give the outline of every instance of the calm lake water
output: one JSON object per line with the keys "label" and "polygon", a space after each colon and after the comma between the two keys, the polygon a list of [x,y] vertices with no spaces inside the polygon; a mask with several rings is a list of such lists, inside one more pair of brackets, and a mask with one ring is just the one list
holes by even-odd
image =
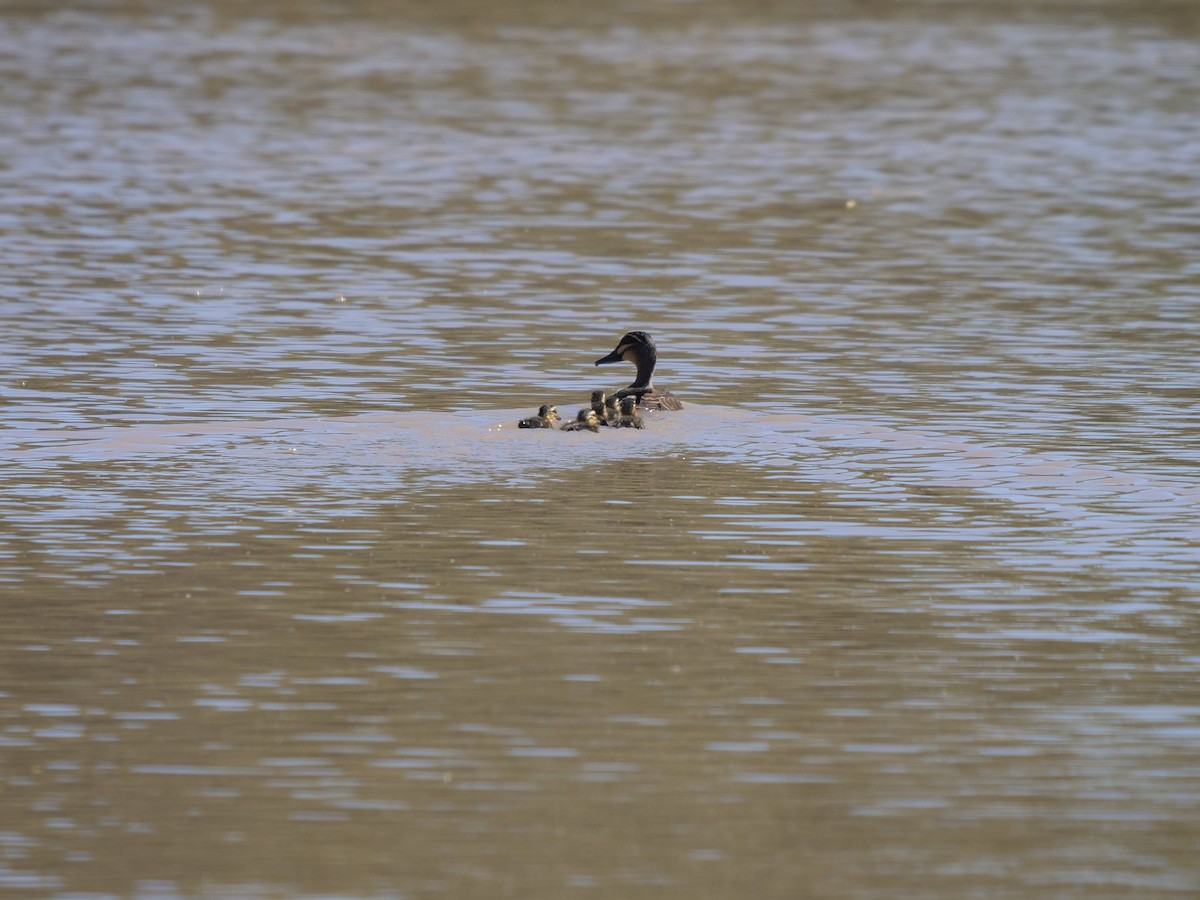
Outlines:
{"label": "calm lake water", "polygon": [[[1200,880],[1200,15],[1177,3],[542,3],[112,3],[0,10],[0,361],[0,667],[0,888],[19,897],[706,898],[1197,897]],[[628,384],[631,366],[593,367],[630,328],[650,330],[661,349],[657,381],[689,404],[636,430],[517,431],[514,421],[549,401],[570,416],[594,388]]]}

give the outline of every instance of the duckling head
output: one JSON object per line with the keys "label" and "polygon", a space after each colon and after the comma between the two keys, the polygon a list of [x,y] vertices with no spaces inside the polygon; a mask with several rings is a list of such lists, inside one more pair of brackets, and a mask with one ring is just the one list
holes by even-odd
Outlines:
{"label": "duckling head", "polygon": [[538,416],[550,422],[557,421],[560,417],[555,406],[547,404],[544,404],[539,407]]}
{"label": "duckling head", "polygon": [[629,396],[622,399],[620,406],[621,414],[627,416],[631,416],[636,413],[637,403],[636,397]]}

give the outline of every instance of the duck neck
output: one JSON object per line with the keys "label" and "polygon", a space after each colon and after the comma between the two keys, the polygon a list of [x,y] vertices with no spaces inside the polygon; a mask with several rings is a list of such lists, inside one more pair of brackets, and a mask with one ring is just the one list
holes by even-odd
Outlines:
{"label": "duck neck", "polygon": [[656,363],[656,351],[652,349],[643,349],[636,358],[637,374],[635,379],[628,389],[639,390],[650,390],[652,376]]}

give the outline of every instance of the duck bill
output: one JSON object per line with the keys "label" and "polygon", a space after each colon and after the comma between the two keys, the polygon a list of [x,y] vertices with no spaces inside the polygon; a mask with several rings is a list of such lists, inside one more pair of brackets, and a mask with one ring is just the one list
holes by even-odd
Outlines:
{"label": "duck bill", "polygon": [[623,359],[622,355],[618,352],[620,348],[618,348],[613,350],[610,354],[600,359],[596,360],[595,365],[597,366],[619,362]]}

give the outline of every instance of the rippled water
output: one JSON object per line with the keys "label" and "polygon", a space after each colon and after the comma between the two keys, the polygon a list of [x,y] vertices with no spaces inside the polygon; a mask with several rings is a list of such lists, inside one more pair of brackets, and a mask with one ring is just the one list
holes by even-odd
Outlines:
{"label": "rippled water", "polygon": [[[0,285],[3,289],[0,528],[0,886],[18,896],[679,897],[1193,897],[1200,891],[1200,550],[1198,293],[1200,281],[1200,24],[1186,5],[853,5],[524,3],[498,8],[462,0],[450,5],[213,3],[9,8],[0,17]],[[591,365],[633,326],[652,331],[661,346],[658,380],[689,403],[638,431],[518,432],[514,421],[548,400],[568,412],[594,388],[622,386],[633,373]]]}

